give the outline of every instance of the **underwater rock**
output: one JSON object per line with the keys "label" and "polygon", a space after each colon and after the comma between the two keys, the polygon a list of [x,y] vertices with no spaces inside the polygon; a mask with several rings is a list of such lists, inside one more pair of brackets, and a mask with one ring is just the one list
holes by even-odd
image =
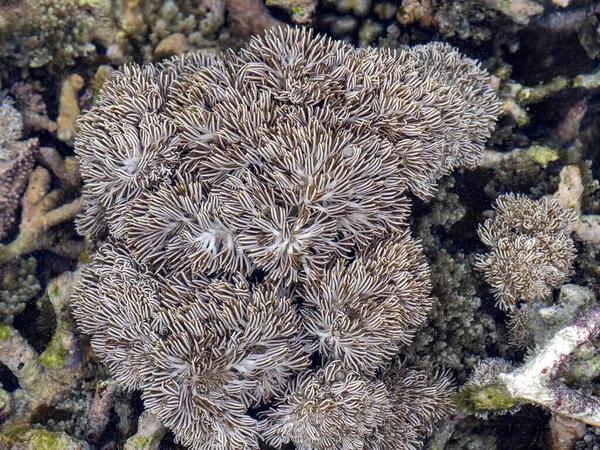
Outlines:
{"label": "underwater rock", "polygon": [[[596,59],[600,54],[600,35],[598,28],[600,23],[597,16],[600,12],[600,4],[597,2],[576,2],[581,3],[581,7],[575,7],[564,10],[555,10],[541,17],[536,17],[534,21],[536,25],[544,28],[544,31],[552,33],[562,33],[565,37],[574,32],[577,33],[580,44],[587,54],[590,59]],[[568,2],[568,0],[554,0],[563,3]]]}
{"label": "underwater rock", "polygon": [[586,430],[586,426],[583,422],[563,416],[559,414],[553,414],[549,424],[549,432],[550,450],[574,450],[576,441],[580,439],[584,436]]}
{"label": "underwater rock", "polygon": [[559,177],[560,180],[558,189],[554,196],[563,207],[571,208],[578,213],[577,220],[573,225],[573,230],[574,236],[577,240],[591,244],[595,246],[600,246],[600,215],[596,214],[581,214],[582,205],[581,205],[584,192],[584,184],[580,167],[576,165],[569,165],[562,168]]}
{"label": "underwater rock", "polygon": [[600,85],[600,69],[598,71],[592,74],[584,74],[577,76],[574,80],[573,86],[577,88],[592,89],[597,89]]}
{"label": "underwater rock", "polygon": [[281,25],[279,21],[272,17],[262,0],[225,0],[225,4],[231,20],[237,31],[245,35],[261,34],[271,28]]}
{"label": "underwater rock", "polygon": [[86,434],[87,441],[93,443],[98,443],[109,421],[110,410],[114,406],[115,394],[119,385],[113,380],[99,382],[96,387],[96,391],[93,399],[89,407]]}
{"label": "underwater rock", "polygon": [[[532,162],[544,169],[547,169],[549,163],[559,160],[559,151],[551,147],[535,145],[525,148],[516,148],[508,152],[498,152],[488,149],[484,150],[484,155],[479,165],[489,169],[501,169],[511,164],[518,167],[522,167],[529,162]],[[566,207],[566,206],[561,203],[561,206]]]}
{"label": "underwater rock", "polygon": [[512,117],[517,124],[517,125],[521,127],[527,125],[531,119],[529,114],[526,109],[517,103],[516,99],[512,98],[509,98],[504,101],[503,106],[504,111]]}
{"label": "underwater rock", "polygon": [[92,450],[87,443],[76,440],[62,432],[50,432],[41,428],[30,428],[26,426],[19,426],[0,434],[0,448],[8,450]]}
{"label": "underwater rock", "polygon": [[577,239],[581,241],[590,243],[596,246],[596,247],[600,247],[600,215],[582,215],[579,220],[575,226],[574,232]]}
{"label": "underwater rock", "polygon": [[532,0],[481,0],[482,3],[488,7],[493,8],[499,11],[510,18],[516,23],[522,25],[527,25],[529,22],[532,16],[538,15],[544,12],[544,7]]}
{"label": "underwater rock", "polygon": [[401,5],[397,12],[396,19],[398,23],[404,25],[416,22],[419,22],[421,27],[427,28],[434,23],[434,12],[433,5],[431,0],[403,0]]}
{"label": "underwater rock", "polygon": [[327,0],[327,2],[333,5],[338,12],[343,13],[350,13],[355,16],[361,17],[365,17],[371,9],[372,5],[372,0]]}
{"label": "underwater rock", "polygon": [[136,434],[128,439],[124,445],[123,450],[158,450],[162,437],[166,434],[167,429],[156,417],[156,416],[146,411],[144,411],[140,416],[138,423],[138,428]]}
{"label": "underwater rock", "polygon": [[581,202],[584,191],[581,170],[577,165],[569,165],[562,168],[559,175],[560,180],[558,189],[554,196],[562,207],[572,209],[581,215]]}
{"label": "underwater rock", "polygon": [[499,375],[498,380],[504,386],[513,398],[529,401],[540,405],[556,413],[596,426],[600,426],[600,398],[594,396],[566,386],[560,380],[560,375],[564,373],[567,367],[565,363],[570,355],[580,346],[588,342],[592,342],[600,333],[600,304],[591,308],[577,320],[559,331],[535,352],[535,355],[521,366],[511,373]]}
{"label": "underwater rock", "polygon": [[550,81],[550,82],[531,87],[522,85],[515,82],[506,83],[502,96],[516,99],[520,105],[526,105],[540,102],[545,99],[562,91],[570,86],[570,83],[568,79],[564,77],[557,77]]}
{"label": "underwater rock", "polygon": [[531,348],[542,345],[561,329],[578,318],[595,303],[594,293],[588,288],[570,284],[565,284],[561,288],[556,302],[552,303],[545,301],[537,300],[512,312],[509,327],[511,345],[516,348]]}
{"label": "underwater rock", "polygon": [[89,41],[98,44],[104,48],[107,48],[114,44],[117,34],[119,30],[115,19],[114,8],[114,2],[111,0],[80,0],[79,5],[83,8],[89,9],[92,23],[87,30],[87,37]]}
{"label": "underwater rock", "polygon": [[551,139],[554,143],[560,147],[563,147],[572,142],[573,142],[578,135],[582,119],[585,115],[587,108],[588,99],[584,98],[573,105],[569,108],[566,114],[552,134]]}
{"label": "underwater rock", "polygon": [[384,28],[382,24],[376,21],[371,20],[367,19],[361,24],[359,31],[359,47],[366,47],[370,45],[378,38],[383,34]]}
{"label": "underwater rock", "polygon": [[0,427],[0,448],[42,450],[57,449],[89,449],[88,445],[70,437],[65,433],[49,431],[43,428],[34,428],[31,424],[43,417],[46,411],[55,409],[79,415],[79,420],[83,420],[87,414],[82,414],[86,409],[86,405],[76,401],[72,402],[68,401],[69,396],[77,397],[77,380],[81,379],[85,358],[70,314],[69,303],[72,285],[79,275],[65,272],[48,284],[45,297],[51,306],[56,323],[52,337],[40,353],[10,324],[0,324],[0,361],[18,380],[18,388],[10,393],[1,391],[7,398],[4,402],[4,407],[9,410]]}
{"label": "underwater rock", "polygon": [[307,24],[311,22],[313,14],[317,8],[318,0],[266,0],[266,6],[276,6],[285,10],[291,15],[292,22],[296,24]]}
{"label": "underwater rock", "polygon": [[[595,426],[600,426],[600,398],[586,391],[564,384],[563,377],[568,373],[570,357],[583,345],[591,344],[600,334],[600,305],[594,305],[575,321],[558,331],[547,341],[535,349],[532,355],[520,366],[512,371],[499,373],[496,377],[487,380],[487,384],[480,386],[471,386],[460,392],[458,403],[466,407],[466,413],[475,413],[474,408],[479,407],[477,412],[483,413],[506,410],[508,405],[513,407],[527,403],[534,403],[550,411],[554,414],[566,417]],[[477,401],[484,398],[485,402]]]}

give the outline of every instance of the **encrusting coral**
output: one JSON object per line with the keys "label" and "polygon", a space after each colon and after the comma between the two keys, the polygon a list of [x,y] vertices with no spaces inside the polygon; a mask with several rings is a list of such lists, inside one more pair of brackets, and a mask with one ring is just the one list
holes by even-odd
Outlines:
{"label": "encrusting coral", "polygon": [[477,268],[483,271],[486,279],[491,286],[499,307],[510,312],[520,303],[548,297],[553,289],[557,288],[567,280],[571,273],[573,261],[576,255],[574,244],[571,238],[572,226],[578,215],[572,210],[563,208],[555,199],[549,198],[534,201],[523,195],[506,194],[496,199],[494,216],[479,226],[478,233],[483,243],[490,248],[490,252],[480,256],[476,264]]}
{"label": "encrusting coral", "polygon": [[[84,271],[73,298],[74,315],[82,331],[92,335],[92,348],[124,388],[141,389],[146,408],[192,449],[257,449],[261,440],[313,449],[418,449],[433,423],[449,411],[452,386],[445,372],[430,373],[397,365],[374,378],[412,337],[431,307],[429,273],[420,245],[408,232],[409,192],[428,200],[439,178],[458,167],[476,165],[500,109],[486,73],[474,62],[439,42],[403,50],[357,49],[301,29],[279,28],[252,39],[241,51],[213,58],[190,53],[155,66],[127,66],[113,75],[93,109],[81,118],[75,144],[82,172],[84,208],[76,223],[80,232],[105,241]],[[271,408],[257,419],[248,409],[267,406]]]}

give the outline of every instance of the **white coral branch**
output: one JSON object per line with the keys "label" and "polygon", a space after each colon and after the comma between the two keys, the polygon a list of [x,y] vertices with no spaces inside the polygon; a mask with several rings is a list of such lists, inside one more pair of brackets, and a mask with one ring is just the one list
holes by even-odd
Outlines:
{"label": "white coral branch", "polygon": [[525,400],[542,406],[556,413],[596,426],[600,426],[600,398],[568,387],[560,381],[560,376],[566,370],[569,357],[579,346],[596,338],[600,332],[600,305],[596,305],[589,310],[578,320],[561,330],[547,343],[540,350],[535,357],[518,369],[511,373],[500,374],[498,379],[506,388],[512,397]]}

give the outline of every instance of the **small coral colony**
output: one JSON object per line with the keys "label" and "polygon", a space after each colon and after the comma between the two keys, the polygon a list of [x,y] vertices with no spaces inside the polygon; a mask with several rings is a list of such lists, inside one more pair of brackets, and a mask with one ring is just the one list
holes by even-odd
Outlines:
{"label": "small coral colony", "polygon": [[[248,27],[268,29],[223,52],[194,52],[204,42],[199,30],[223,26],[223,16],[190,14],[189,28],[176,28],[169,20],[186,9],[153,11],[128,1],[117,21],[121,31],[110,34],[111,21],[95,30],[112,65],[129,61],[123,50],[138,48],[151,63],[98,68],[95,89],[86,91],[84,78],[74,73],[62,82],[58,121],[51,121],[40,93],[31,84],[18,83],[0,96],[0,360],[9,378],[0,369],[0,448],[16,449],[135,449],[246,450],[259,449],[338,450],[418,450],[438,425],[433,441],[448,450],[470,445],[458,423],[491,420],[505,414],[527,414],[526,403],[550,412],[548,448],[571,448],[585,435],[585,424],[600,425],[600,403],[592,381],[600,372],[594,341],[600,331],[600,307],[596,306],[594,282],[566,285],[577,269],[588,275],[600,238],[600,216],[593,215],[597,186],[590,163],[565,165],[550,182],[541,175],[577,137],[588,99],[551,135],[555,146],[497,151],[489,147],[490,139],[501,143],[507,118],[527,113],[518,106],[544,94],[520,90],[509,99],[502,77],[492,76],[476,61],[445,42],[360,48],[305,28],[278,25],[261,3]],[[28,71],[95,52],[81,36],[67,39],[75,53],[38,51],[20,59],[2,46],[11,63]],[[462,185],[489,177],[481,194],[493,198],[471,215],[452,191],[459,170]],[[53,281],[41,276],[40,254],[75,262]],[[400,24],[413,14],[423,22],[426,2],[403,2]],[[506,188],[523,176],[540,182],[525,194]],[[29,320],[50,329],[49,338],[36,338],[21,325]],[[124,41],[127,31],[147,34],[153,45]],[[489,435],[483,434],[472,448],[501,448]],[[514,23],[524,27],[542,6],[533,9]],[[162,26],[145,24],[137,15],[164,19]],[[307,21],[312,11],[307,5],[293,16]],[[23,27],[15,41],[21,49],[29,32]],[[99,14],[102,2],[90,2],[90,15]],[[14,6],[4,7],[14,18],[24,13]],[[240,15],[239,2],[231,2],[230,15]],[[61,23],[70,23],[70,15],[60,9]],[[89,18],[72,22],[86,28]],[[463,219],[463,232],[452,227]],[[37,298],[37,313],[29,306]]]}

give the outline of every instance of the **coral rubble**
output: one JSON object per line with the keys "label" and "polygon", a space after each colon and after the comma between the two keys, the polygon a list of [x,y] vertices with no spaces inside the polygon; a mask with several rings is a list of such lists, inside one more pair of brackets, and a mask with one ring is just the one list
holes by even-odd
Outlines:
{"label": "coral rubble", "polygon": [[[105,241],[84,271],[73,299],[74,314],[82,331],[92,335],[92,347],[124,388],[141,390],[146,408],[175,433],[178,440],[194,449],[258,448],[259,441],[292,442],[299,448],[335,449],[350,443],[357,448],[418,449],[432,424],[450,410],[451,383],[447,374],[397,366],[375,377],[411,339],[431,308],[429,273],[419,243],[408,233],[409,193],[427,200],[435,193],[437,180],[457,167],[475,167],[500,109],[486,71],[445,44],[431,44],[400,50],[358,49],[300,29],[280,28],[254,38],[239,52],[216,57],[187,54],[155,66],[126,66],[106,83],[94,108],[80,119],[75,143],[83,179],[83,211],[76,221],[80,232]],[[248,409],[267,405],[271,408],[257,419]]]}

